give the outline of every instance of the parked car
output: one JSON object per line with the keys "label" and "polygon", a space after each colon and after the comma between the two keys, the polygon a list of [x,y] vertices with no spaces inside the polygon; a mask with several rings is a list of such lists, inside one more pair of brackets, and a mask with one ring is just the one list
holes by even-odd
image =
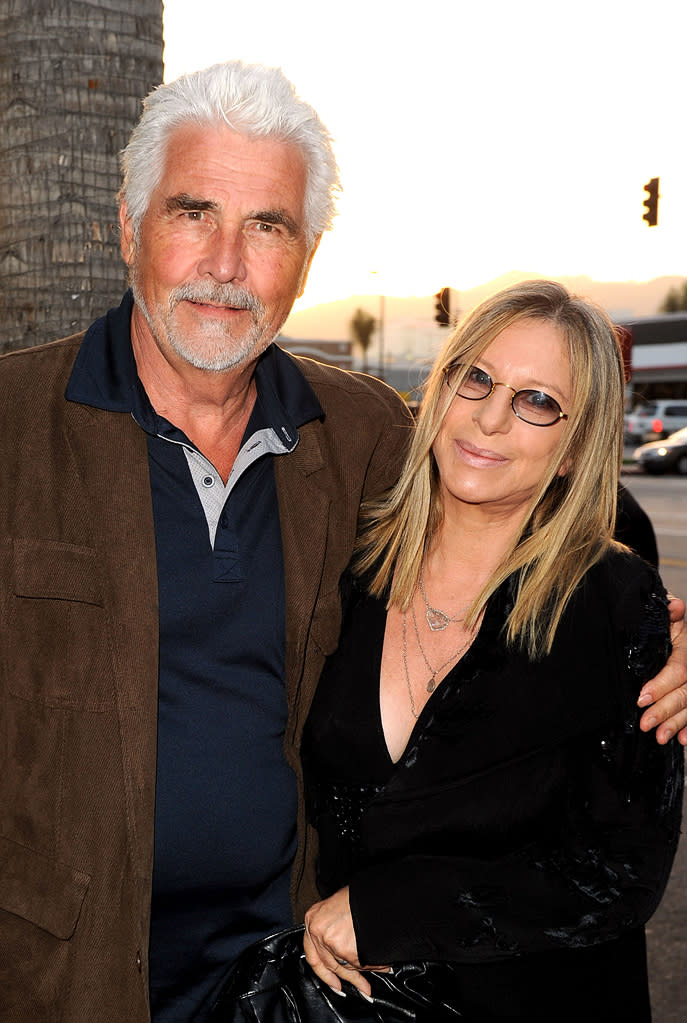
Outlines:
{"label": "parked car", "polygon": [[652,439],[666,438],[675,431],[687,426],[687,399],[657,399],[650,401],[646,401],[639,405],[625,417],[625,432],[626,440],[630,443],[643,442]]}
{"label": "parked car", "polygon": [[652,474],[675,472],[681,475],[687,476],[687,427],[677,431],[666,439],[651,442],[643,445],[636,449],[633,454],[633,460],[639,467]]}

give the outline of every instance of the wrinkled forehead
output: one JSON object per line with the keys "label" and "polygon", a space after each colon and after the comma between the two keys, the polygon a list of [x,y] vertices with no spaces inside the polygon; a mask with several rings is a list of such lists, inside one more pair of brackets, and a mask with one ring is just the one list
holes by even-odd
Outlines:
{"label": "wrinkled forehead", "polygon": [[269,137],[253,137],[242,134],[226,126],[203,126],[186,124],[178,127],[169,135],[158,190],[175,192],[179,190],[191,193],[195,187],[213,192],[203,198],[226,199],[232,194],[256,197],[260,194],[269,204],[288,205],[294,213],[304,208],[306,185],[306,160],[300,148],[281,139]]}

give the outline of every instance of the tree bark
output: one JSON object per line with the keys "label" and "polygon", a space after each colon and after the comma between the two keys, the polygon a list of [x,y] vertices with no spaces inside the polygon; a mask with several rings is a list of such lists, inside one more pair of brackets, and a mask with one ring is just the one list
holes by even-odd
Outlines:
{"label": "tree bark", "polygon": [[120,256],[115,197],[120,182],[119,157],[140,114],[142,98],[162,80],[162,0],[0,0],[0,352],[30,346],[81,330],[119,300],[126,284],[126,271]]}

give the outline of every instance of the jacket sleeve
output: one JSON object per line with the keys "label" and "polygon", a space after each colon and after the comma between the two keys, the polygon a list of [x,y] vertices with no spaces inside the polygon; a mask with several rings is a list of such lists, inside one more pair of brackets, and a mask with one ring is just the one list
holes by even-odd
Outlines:
{"label": "jacket sleeve", "polygon": [[[524,841],[505,855],[472,857],[439,841],[440,852],[431,849],[377,862],[357,873],[350,883],[351,906],[361,962],[386,963],[417,959],[484,961],[547,949],[594,945],[644,923],[656,909],[668,879],[679,835],[683,772],[682,747],[675,742],[660,747],[653,736],[640,733],[635,702],[640,685],[665,662],[669,646],[665,596],[657,576],[655,586],[644,598],[638,626],[624,633],[618,654],[622,658],[618,701],[606,727],[595,727],[554,749],[533,752],[531,783],[545,785],[554,774],[563,779],[562,797],[534,840]],[[498,774],[489,794],[498,802]]]}

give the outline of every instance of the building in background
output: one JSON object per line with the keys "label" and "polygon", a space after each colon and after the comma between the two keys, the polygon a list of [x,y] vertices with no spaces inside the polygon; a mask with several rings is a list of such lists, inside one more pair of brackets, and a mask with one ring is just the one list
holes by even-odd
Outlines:
{"label": "building in background", "polygon": [[647,399],[687,399],[687,313],[680,312],[622,321],[621,325],[629,331],[631,336],[631,378],[628,388],[628,408],[632,409],[641,401]]}
{"label": "building in background", "polygon": [[[368,373],[383,380],[400,393],[414,408],[422,397],[422,385],[431,367],[432,359],[418,360],[409,360],[390,357],[386,360],[382,371],[379,361],[375,361],[374,357],[368,360]],[[362,371],[362,361],[355,358],[353,341],[347,340],[335,340],[295,339],[281,334],[277,339],[279,345],[292,354],[311,358],[343,369]]]}
{"label": "building in background", "polygon": [[119,186],[119,155],[140,115],[142,98],[162,80],[162,0],[0,0],[0,352],[29,346],[79,331],[119,300],[126,285],[126,270],[119,252],[115,194]]}
{"label": "building in background", "polygon": [[349,370],[353,369],[353,345],[351,341],[345,340],[299,340],[281,334],[277,340],[280,346],[294,355],[304,356],[326,364]]}

